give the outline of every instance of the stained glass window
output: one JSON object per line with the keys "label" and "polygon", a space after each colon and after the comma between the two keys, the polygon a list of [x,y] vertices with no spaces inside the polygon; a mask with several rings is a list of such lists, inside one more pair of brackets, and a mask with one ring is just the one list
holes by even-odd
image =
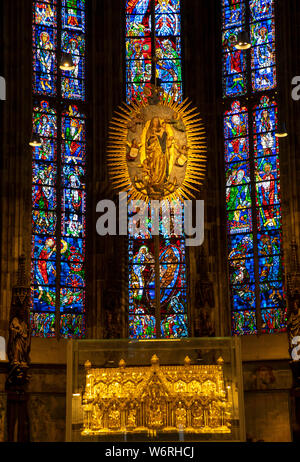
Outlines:
{"label": "stained glass window", "polygon": [[[228,45],[227,39],[231,38],[235,43],[234,31],[250,31],[251,51],[234,51],[234,44],[231,53],[224,49],[223,70],[223,94],[231,108],[224,113],[224,139],[225,149],[226,195],[229,273],[232,311],[232,332],[236,335],[280,332],[286,330],[286,312],[284,288],[282,244],[280,186],[279,145],[274,133],[277,126],[277,112],[276,95],[259,93],[276,88],[275,33],[274,0],[249,0],[243,1],[223,0],[223,48]],[[243,91],[238,91],[238,86],[233,92],[228,83],[229,68],[226,63],[235,56],[244,56],[240,60],[244,63],[243,72],[251,74],[251,82],[244,81]],[[230,99],[241,94],[241,101]],[[243,102],[242,95],[246,95],[247,99]],[[247,67],[247,58],[250,68]]]}
{"label": "stained glass window", "polygon": [[[86,182],[86,120],[84,112],[73,101],[85,101],[85,0],[63,0],[59,3],[55,0],[45,0],[41,2],[33,1],[33,93],[35,101],[33,113],[33,131],[41,136],[42,146],[33,148],[32,189],[32,301],[31,313],[32,335],[43,337],[85,337],[85,276],[84,272],[86,228],[85,224]],[[72,55],[72,60],[75,67],[71,72],[58,70],[58,50]],[[61,81],[61,89],[57,86]]]}
{"label": "stained glass window", "polygon": [[[160,212],[160,236],[151,236],[151,212],[149,208],[148,230],[143,234],[129,238],[129,337],[137,339],[149,339],[158,337],[167,338],[188,337],[186,266],[185,243],[184,236],[178,236],[174,234],[174,221],[178,218],[176,212],[176,205],[171,205],[170,210],[171,225],[169,234],[163,209],[167,206],[165,202]],[[126,4],[126,88],[127,102],[142,99],[145,88],[151,88],[151,83],[157,79],[164,95],[174,96],[179,102],[182,98],[181,32],[180,0],[128,0]]]}
{"label": "stained glass window", "polygon": [[[157,77],[161,82],[161,86],[165,94],[175,95],[175,99],[180,100],[182,96],[182,76],[181,53],[181,29],[180,0],[127,0],[126,7],[126,88],[127,100],[141,99],[146,86],[150,88],[151,78],[155,72]],[[157,66],[153,69],[153,62]]]}
{"label": "stained glass window", "polygon": [[[179,338],[188,336],[186,266],[185,243],[184,236],[175,234],[175,220],[183,220],[183,214],[175,203],[170,209],[170,215],[164,213],[168,204],[164,201],[160,214],[160,234],[157,240],[151,234],[152,223],[150,207],[149,209],[147,227],[146,232],[141,232],[129,239],[129,338],[144,339],[157,338],[157,321],[160,320],[160,336],[164,338]],[[159,307],[157,303],[157,284],[159,284]],[[158,281],[156,271],[160,272]],[[158,269],[155,265],[158,258]]]}
{"label": "stained glass window", "polygon": [[229,97],[234,97],[245,94],[247,82],[246,69],[246,55],[243,51],[235,49],[235,43],[237,39],[238,33],[242,31],[245,26],[245,1],[243,0],[239,1],[223,0],[223,33],[222,37],[223,47],[223,88],[224,96]]}

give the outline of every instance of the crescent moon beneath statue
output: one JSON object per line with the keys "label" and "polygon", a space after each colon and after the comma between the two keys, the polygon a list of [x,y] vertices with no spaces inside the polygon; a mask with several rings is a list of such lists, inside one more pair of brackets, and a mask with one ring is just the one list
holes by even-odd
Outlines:
{"label": "crescent moon beneath statue", "polygon": [[158,200],[181,201],[188,199],[195,199],[205,177],[206,167],[206,145],[204,128],[196,108],[190,108],[191,104],[186,98],[182,103],[175,102],[174,98],[162,97],[155,105],[144,101],[138,102],[133,102],[129,105],[124,103],[119,107],[110,123],[108,149],[107,153],[109,174],[113,188],[127,193],[131,200],[141,200],[148,202],[152,199]]}

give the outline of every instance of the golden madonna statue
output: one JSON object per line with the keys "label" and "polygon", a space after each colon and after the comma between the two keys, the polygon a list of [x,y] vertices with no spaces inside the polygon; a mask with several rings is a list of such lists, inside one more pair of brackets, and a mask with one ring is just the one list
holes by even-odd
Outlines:
{"label": "golden madonna statue", "polygon": [[132,102],[130,106],[125,104],[124,107],[120,107],[110,125],[110,137],[108,151],[109,170],[111,179],[115,188],[127,192],[132,199],[142,199],[146,201],[150,199],[187,199],[195,197],[192,191],[197,190],[204,176],[206,159],[205,152],[204,131],[195,108],[189,109],[190,103],[186,100],[179,104],[172,99],[158,94],[156,99],[144,97],[140,103]]}

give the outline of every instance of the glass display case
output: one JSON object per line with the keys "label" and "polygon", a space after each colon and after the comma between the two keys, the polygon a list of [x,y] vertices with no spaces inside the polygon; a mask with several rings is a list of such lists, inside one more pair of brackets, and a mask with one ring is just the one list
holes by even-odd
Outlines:
{"label": "glass display case", "polygon": [[117,340],[71,340],[68,346],[67,371],[67,424],[66,437],[67,441],[134,441],[138,442],[149,441],[245,441],[243,390],[240,347],[240,338],[194,338],[175,340],[149,340],[145,341]]}

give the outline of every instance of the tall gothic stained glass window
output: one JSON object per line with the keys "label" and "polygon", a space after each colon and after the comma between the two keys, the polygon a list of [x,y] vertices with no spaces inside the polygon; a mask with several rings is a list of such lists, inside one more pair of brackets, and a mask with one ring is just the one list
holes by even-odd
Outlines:
{"label": "tall gothic stained glass window", "polygon": [[126,88],[128,101],[141,98],[146,86],[150,87],[151,78],[154,71],[153,66],[155,66],[156,77],[160,79],[162,88],[166,94],[175,95],[176,99],[180,100],[182,96],[182,76],[181,53],[181,27],[180,0],[127,0],[126,5]]}
{"label": "tall gothic stained glass window", "polygon": [[[224,115],[224,131],[226,186],[226,198],[229,268],[232,314],[232,331],[235,335],[283,332],[286,328],[286,312],[283,273],[279,155],[279,144],[275,134],[277,123],[277,107],[275,91],[277,87],[276,64],[274,0],[222,0],[223,15],[223,95],[228,108]],[[234,46],[238,32],[242,30],[250,33],[251,51],[236,50]]]}
{"label": "tall gothic stained glass window", "polygon": [[[43,145],[33,148],[32,209],[32,302],[31,313],[32,335],[42,337],[52,337],[56,336],[81,338],[85,336],[85,277],[84,272],[85,254],[86,152],[86,119],[84,110],[85,94],[85,0],[46,0],[33,2],[33,131],[40,136]],[[62,52],[70,54],[75,68],[69,71],[62,71],[58,68]]]}
{"label": "tall gothic stained glass window", "polygon": [[[128,254],[129,258],[129,337],[134,339],[169,338],[188,337],[186,266],[185,241],[184,236],[175,234],[176,220],[183,220],[183,216],[179,214],[175,203],[170,208],[170,231],[167,225],[168,221],[164,209],[168,204],[163,204],[159,214],[160,232],[158,241],[151,233],[152,225],[150,211],[146,231],[129,238]],[[174,96],[176,101],[182,101],[181,31],[180,0],[128,0],[126,4],[126,95],[128,105],[133,100],[141,100],[148,88],[151,92],[151,84],[156,78],[164,94]]]}

